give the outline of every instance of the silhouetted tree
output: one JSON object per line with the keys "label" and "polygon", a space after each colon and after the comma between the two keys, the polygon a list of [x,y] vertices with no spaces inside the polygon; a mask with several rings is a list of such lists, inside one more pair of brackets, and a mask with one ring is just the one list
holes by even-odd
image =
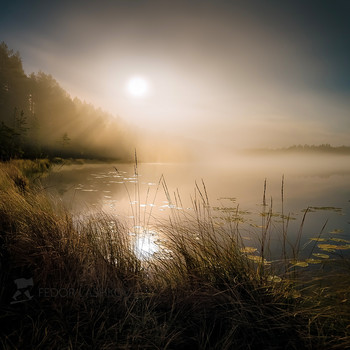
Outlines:
{"label": "silhouetted tree", "polygon": [[[21,154],[25,156],[36,156],[43,153],[49,155],[55,156],[55,152],[64,150],[64,154],[71,157],[79,156],[92,157],[115,157],[129,159],[132,141],[135,137],[129,128],[120,120],[76,98],[73,100],[70,96],[58,83],[52,76],[41,72],[27,76],[24,72],[20,55],[9,49],[5,43],[0,43],[0,120],[4,137],[1,143],[2,151],[8,156],[10,147],[14,148],[11,157]],[[68,130],[63,135],[62,130]]]}
{"label": "silhouetted tree", "polygon": [[68,136],[67,132],[66,131],[59,140],[58,143],[64,148],[68,146],[71,140]]}
{"label": "silhouetted tree", "polygon": [[8,126],[3,122],[1,122],[0,125],[0,156],[1,160],[7,160],[21,156],[23,152],[22,151],[18,146],[16,143],[16,139],[18,135],[15,130],[15,129]]}

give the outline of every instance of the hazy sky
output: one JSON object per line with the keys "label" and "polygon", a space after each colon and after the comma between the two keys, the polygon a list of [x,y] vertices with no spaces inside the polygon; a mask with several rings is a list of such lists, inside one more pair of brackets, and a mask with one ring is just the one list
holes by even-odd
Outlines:
{"label": "hazy sky", "polygon": [[[335,145],[350,144],[350,1],[323,0],[266,1],[180,0],[166,1],[133,0],[67,1],[25,1],[7,0],[1,2],[0,19],[0,39],[6,42],[10,48],[20,51],[26,73],[41,71],[51,74],[72,96],[76,96],[142,127],[170,132],[215,144],[229,144],[237,147],[284,146],[299,143],[331,143]],[[126,90],[127,81],[134,76],[141,76],[148,82],[150,89],[145,97],[132,97]]]}

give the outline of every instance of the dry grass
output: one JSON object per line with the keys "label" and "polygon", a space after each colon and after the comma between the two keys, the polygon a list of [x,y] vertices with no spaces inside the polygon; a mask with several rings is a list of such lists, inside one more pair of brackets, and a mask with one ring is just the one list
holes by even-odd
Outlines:
{"label": "dry grass", "polygon": [[[31,188],[22,171],[12,164],[0,164],[0,217],[1,291],[1,346],[6,349],[30,348],[35,349],[269,349],[343,348],[350,345],[349,328],[349,278],[340,279],[330,266],[328,273],[335,279],[330,285],[322,275],[305,278],[286,273],[279,282],[273,279],[273,266],[249,260],[241,250],[242,246],[237,225],[226,229],[214,225],[204,188],[194,201],[195,217],[189,218],[175,213],[168,223],[159,224],[158,230],[163,235],[168,253],[155,255],[154,259],[145,262],[138,259],[133,249],[126,225],[102,213],[82,220],[72,217],[57,200],[52,200],[39,188]],[[30,292],[32,299],[18,304],[11,304],[16,289],[13,281],[18,278],[33,278],[34,285]],[[349,268],[344,260],[338,262],[348,277]]]}

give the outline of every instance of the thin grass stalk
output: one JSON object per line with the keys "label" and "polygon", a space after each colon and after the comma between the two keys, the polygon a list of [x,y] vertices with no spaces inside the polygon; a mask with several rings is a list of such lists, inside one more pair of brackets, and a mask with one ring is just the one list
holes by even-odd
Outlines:
{"label": "thin grass stalk", "polygon": [[316,239],[312,248],[308,257],[308,259],[310,259],[318,242],[318,240],[321,236],[328,223],[328,219],[327,219],[321,229]]}
{"label": "thin grass stalk", "polygon": [[283,242],[282,251],[285,267],[286,270],[287,253],[286,250],[287,229],[287,225],[285,224],[284,205],[284,174],[282,175],[281,192],[281,208],[282,224],[282,228]]}
{"label": "thin grass stalk", "polygon": [[293,253],[293,258],[294,260],[298,260],[300,249],[300,244],[303,231],[304,224],[305,222],[306,216],[310,209],[308,206],[303,215],[303,216],[298,232],[297,237],[295,243],[292,247]]}
{"label": "thin grass stalk", "polygon": [[159,190],[160,185],[162,182],[164,178],[163,174],[162,174],[159,179],[157,185],[156,189],[152,203],[147,222],[146,227],[149,227],[150,220],[152,217],[153,208],[155,203],[156,198]]}
{"label": "thin grass stalk", "polygon": [[[130,193],[127,186],[125,182],[123,182],[124,187],[126,191],[129,201],[131,205],[131,209],[132,213],[134,226],[136,226],[135,216],[134,209],[132,203],[132,201]],[[115,166],[114,168],[119,176],[120,175],[121,175],[117,168]]]}

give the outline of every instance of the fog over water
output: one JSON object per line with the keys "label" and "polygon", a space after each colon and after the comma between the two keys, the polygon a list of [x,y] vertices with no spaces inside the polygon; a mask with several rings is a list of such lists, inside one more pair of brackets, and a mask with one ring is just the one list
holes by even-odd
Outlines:
{"label": "fog over water", "polygon": [[[333,230],[338,230],[337,239],[350,240],[350,165],[348,156],[302,155],[274,156],[236,156],[226,160],[218,159],[205,162],[177,163],[138,163],[138,175],[134,176],[134,164],[101,164],[67,165],[53,171],[45,181],[45,186],[62,196],[64,202],[73,212],[83,214],[101,210],[123,220],[129,220],[131,225],[135,224],[134,219],[136,206],[139,211],[138,225],[154,224],[171,216],[172,211],[185,212],[193,216],[193,198],[200,198],[199,193],[195,191],[196,183],[204,194],[202,182],[204,182],[214,216],[218,218],[227,214],[223,208],[229,208],[229,215],[233,215],[236,210],[240,210],[242,234],[248,240],[245,244],[257,244],[260,233],[261,217],[264,188],[264,182],[266,178],[266,201],[269,207],[272,203],[272,212],[281,214],[282,206],[281,196],[282,176],[284,176],[284,214],[290,216],[289,233],[292,242],[299,231],[305,209],[310,208],[304,224],[302,244],[306,244],[309,238],[318,236],[324,224],[329,220],[321,237],[331,238]],[[277,250],[281,237],[281,219],[276,216],[273,226],[273,235],[272,246],[276,245]],[[163,187],[158,181],[163,175],[172,200],[169,202]]]}

